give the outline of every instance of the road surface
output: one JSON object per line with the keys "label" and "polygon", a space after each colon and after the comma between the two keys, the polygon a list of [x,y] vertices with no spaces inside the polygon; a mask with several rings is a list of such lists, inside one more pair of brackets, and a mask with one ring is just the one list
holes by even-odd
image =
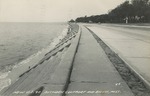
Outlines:
{"label": "road surface", "polygon": [[98,36],[114,51],[127,63],[137,72],[141,75],[141,78],[145,79],[147,83],[150,83],[150,46],[150,26],[145,26],[127,25],[109,24],[103,24],[101,25],[94,24],[90,25],[87,25],[88,29],[89,28]]}

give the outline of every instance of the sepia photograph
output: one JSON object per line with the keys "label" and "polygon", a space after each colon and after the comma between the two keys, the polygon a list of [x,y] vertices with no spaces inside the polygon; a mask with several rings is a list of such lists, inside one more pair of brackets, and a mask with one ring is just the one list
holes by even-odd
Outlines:
{"label": "sepia photograph", "polygon": [[0,96],[150,96],[150,0],[0,0]]}

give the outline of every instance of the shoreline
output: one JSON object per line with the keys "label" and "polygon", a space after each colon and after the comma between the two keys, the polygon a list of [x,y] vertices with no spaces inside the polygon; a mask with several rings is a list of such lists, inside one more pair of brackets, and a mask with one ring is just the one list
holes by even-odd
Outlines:
{"label": "shoreline", "polygon": [[18,80],[19,76],[36,65],[45,55],[45,54],[51,50],[58,44],[61,39],[65,37],[68,31],[69,25],[67,24],[62,31],[61,33],[60,31],[60,35],[59,35],[53,39],[49,46],[47,46],[47,47],[40,50],[36,53],[32,55],[18,63],[14,65],[6,67],[8,69],[2,69],[4,70],[0,71],[0,79],[1,83],[0,84],[1,88],[0,86],[0,91],[1,91],[5,88],[9,86],[14,83],[14,82]]}

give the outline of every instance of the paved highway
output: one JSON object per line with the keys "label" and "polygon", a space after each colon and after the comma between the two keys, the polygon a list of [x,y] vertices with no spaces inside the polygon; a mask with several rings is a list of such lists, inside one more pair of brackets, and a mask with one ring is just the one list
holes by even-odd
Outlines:
{"label": "paved highway", "polygon": [[150,46],[150,26],[145,26],[127,25],[107,24],[98,24],[100,25],[95,24],[91,24],[89,25],[85,25],[89,28],[99,37],[116,53],[140,75],[141,77],[142,78],[148,82],[146,83],[150,83]]}

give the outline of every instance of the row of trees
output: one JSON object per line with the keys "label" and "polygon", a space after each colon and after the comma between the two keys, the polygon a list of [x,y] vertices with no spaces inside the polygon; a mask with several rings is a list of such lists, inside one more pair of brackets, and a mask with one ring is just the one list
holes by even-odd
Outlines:
{"label": "row of trees", "polygon": [[126,1],[118,6],[112,10],[107,14],[98,15],[87,17],[88,16],[82,17],[80,17],[75,20],[77,22],[86,22],[101,23],[107,23],[105,22],[114,23],[126,23],[124,22],[128,23],[128,22],[132,23],[136,23],[140,22],[141,23],[145,23],[150,22],[150,0],[131,0],[131,2],[127,1]]}

